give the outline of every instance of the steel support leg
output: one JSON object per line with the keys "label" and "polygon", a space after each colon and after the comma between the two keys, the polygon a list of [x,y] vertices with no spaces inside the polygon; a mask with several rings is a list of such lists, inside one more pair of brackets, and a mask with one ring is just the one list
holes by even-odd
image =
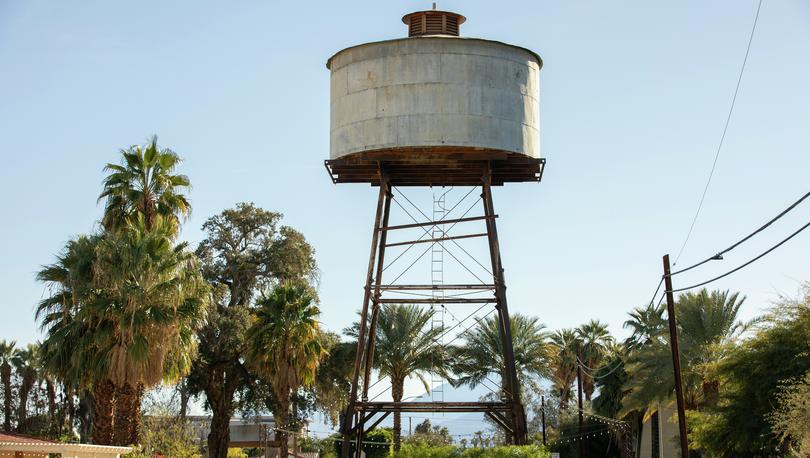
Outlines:
{"label": "steel support leg", "polygon": [[520,387],[517,376],[510,322],[506,294],[506,288],[499,246],[496,223],[492,216],[495,215],[491,191],[491,174],[489,166],[483,175],[482,197],[486,219],[491,261],[495,287],[496,304],[506,372],[504,377],[503,384],[511,406],[512,435],[512,442],[517,445],[526,444],[528,439],[525,411],[521,402]]}
{"label": "steel support leg", "polygon": [[[369,304],[371,299],[375,259],[378,251],[382,225],[381,221],[389,183],[383,174],[381,182],[374,225],[365,287],[358,334],[358,343],[354,366],[354,370],[350,394],[343,424],[343,439],[341,454],[343,458],[349,458],[351,435],[355,420],[355,405],[357,398],[360,374],[365,350]],[[356,449],[361,450],[359,442]]]}
{"label": "steel support leg", "polygon": [[[381,228],[380,230],[378,256],[376,266],[376,273],[373,280],[373,290],[371,302],[372,308],[371,319],[369,325],[367,341],[365,353],[363,361],[364,367],[363,388],[361,398],[363,402],[367,402],[376,340],[376,328],[378,319],[380,304],[379,300],[380,296],[380,290],[387,235],[387,230],[383,229],[387,227],[389,219],[392,195],[389,183],[382,183],[381,188],[385,190],[385,198]],[[360,421],[357,426],[357,445],[355,455],[356,458],[361,458],[362,442],[365,431],[364,418],[365,411],[360,410]]]}

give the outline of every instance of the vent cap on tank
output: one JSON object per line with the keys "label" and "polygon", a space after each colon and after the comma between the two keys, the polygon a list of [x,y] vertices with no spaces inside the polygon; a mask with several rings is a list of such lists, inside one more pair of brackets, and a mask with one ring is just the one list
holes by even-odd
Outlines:
{"label": "vent cap on tank", "polygon": [[436,6],[434,2],[432,10],[414,12],[403,16],[402,20],[408,27],[408,37],[439,35],[459,36],[460,25],[467,19],[464,16],[456,13],[436,10]]}

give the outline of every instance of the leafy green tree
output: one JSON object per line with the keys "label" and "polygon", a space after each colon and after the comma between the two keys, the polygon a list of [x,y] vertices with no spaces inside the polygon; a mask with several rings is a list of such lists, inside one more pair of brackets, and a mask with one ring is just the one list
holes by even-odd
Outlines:
{"label": "leafy green tree", "polygon": [[778,406],[770,417],[774,432],[778,435],[782,445],[788,447],[793,456],[810,456],[810,371],[804,377],[793,383],[785,385],[778,396]]}
{"label": "leafy green tree", "polygon": [[12,380],[12,359],[16,352],[16,343],[13,341],[0,340],[0,381],[2,381],[4,393],[4,422],[3,426],[5,431],[11,431],[11,427],[13,403]]}
{"label": "leafy green tree", "polygon": [[754,335],[730,351],[725,353],[711,373],[721,381],[720,398],[717,403],[689,416],[690,434],[690,447],[700,451],[708,456],[726,457],[739,456],[787,456],[798,437],[790,436],[790,441],[784,441],[783,431],[770,420],[782,397],[785,384],[804,376],[810,369],[810,285],[806,285],[802,297],[795,299],[784,298],[757,324]]}
{"label": "leafy green tree", "polygon": [[422,444],[434,447],[452,444],[453,440],[447,427],[436,425],[432,425],[430,419],[425,419],[424,421],[416,425],[414,429],[414,434],[408,437],[405,442],[412,444]]}
{"label": "leafy green tree", "polygon": [[342,342],[339,335],[325,331],[321,333],[322,345],[328,354],[320,363],[312,389],[317,406],[327,415],[333,425],[337,425],[340,413],[345,409],[350,391],[356,347],[354,342]]}
{"label": "leafy green tree", "polygon": [[152,458],[158,456],[177,458],[195,458],[200,456],[199,446],[191,422],[181,417],[177,406],[171,401],[151,393],[146,395],[144,400],[143,423],[139,433],[138,445],[133,453],[128,454],[126,458]]}
{"label": "leafy green tree", "polygon": [[241,203],[207,220],[202,227],[206,237],[195,251],[201,260],[203,276],[211,286],[215,298],[208,308],[208,320],[198,332],[199,351],[188,380],[190,393],[204,393],[206,407],[212,411],[211,431],[208,437],[208,455],[213,458],[226,458],[229,441],[229,421],[240,404],[239,394],[247,389],[254,377],[245,364],[247,332],[251,324],[251,311],[253,298],[282,281],[316,277],[317,271],[313,250],[302,234],[286,226],[279,227],[282,215],[262,209],[248,203]]}
{"label": "leafy green tree", "polygon": [[173,173],[181,161],[178,155],[169,149],[158,147],[157,136],[152,136],[144,146],[135,145],[120,151],[122,158],[121,164],[107,164],[105,171],[109,173],[103,183],[103,190],[98,201],[105,200],[105,207],[102,225],[108,231],[115,231],[137,221],[141,216],[147,230],[151,230],[158,218],[162,218],[176,236],[179,231],[181,220],[190,214],[191,206],[182,191],[191,187],[189,179],[184,175]]}
{"label": "leafy green tree", "polygon": [[[421,381],[426,391],[431,389],[425,377],[429,370],[444,371],[443,362],[445,358],[444,350],[438,339],[444,330],[439,327],[428,327],[433,313],[421,307],[410,305],[385,304],[380,308],[376,332],[375,351],[373,365],[379,372],[379,377],[390,377],[393,402],[401,402],[404,394],[404,383],[407,378],[414,377]],[[394,412],[393,431],[394,450],[399,450],[401,443],[401,413],[397,408]],[[354,327],[345,331],[348,335],[357,338],[359,324],[355,323]]]}
{"label": "leafy green tree", "polygon": [[311,386],[315,381],[315,374],[320,362],[325,355],[318,318],[320,311],[316,304],[317,298],[313,288],[303,283],[284,282],[276,287],[257,302],[258,307],[255,311],[255,321],[247,333],[248,345],[247,358],[251,366],[256,372],[269,381],[273,389],[276,401],[274,416],[279,427],[276,431],[276,437],[280,444],[280,456],[288,456],[286,429],[291,427],[290,420],[291,397],[302,387]]}

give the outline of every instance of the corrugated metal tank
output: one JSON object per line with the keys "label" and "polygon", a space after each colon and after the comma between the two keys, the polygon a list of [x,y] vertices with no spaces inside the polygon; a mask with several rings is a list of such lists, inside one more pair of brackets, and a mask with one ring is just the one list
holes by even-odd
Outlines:
{"label": "corrugated metal tank", "polygon": [[[412,36],[408,38],[362,44],[342,50],[329,59],[327,66],[331,71],[331,110],[330,159],[336,159],[367,152],[431,151],[516,153],[534,158],[540,158],[539,133],[539,72],[543,62],[538,55],[527,49],[495,41],[429,33],[431,12],[421,12],[427,18],[427,28],[421,32],[413,27],[420,18],[412,19],[417,13],[404,17]],[[459,20],[455,26],[455,35],[464,17],[455,15]]]}

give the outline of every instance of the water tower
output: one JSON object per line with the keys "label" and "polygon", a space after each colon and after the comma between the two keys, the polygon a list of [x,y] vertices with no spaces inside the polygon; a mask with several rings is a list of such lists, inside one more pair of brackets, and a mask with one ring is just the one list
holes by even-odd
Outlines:
{"label": "water tower", "polygon": [[[539,73],[543,60],[530,50],[496,41],[458,36],[465,16],[436,9],[432,10],[415,12],[404,16],[408,37],[358,45],[339,51],[328,60],[327,67],[331,72],[331,109],[330,158],[324,162],[334,183],[366,183],[379,188],[365,288],[351,393],[343,424],[343,456],[348,457],[351,439],[360,441],[365,433],[392,412],[482,412],[503,428],[513,443],[522,444],[527,441],[526,420],[516,373],[504,279],[491,187],[514,182],[540,182],[545,162],[539,149]],[[391,402],[370,400],[368,396],[379,309],[385,303],[437,305],[454,304],[491,304],[497,317],[506,374],[501,381],[502,397],[491,402]],[[460,239],[477,238],[487,241],[487,261],[490,277],[479,283],[454,284],[432,278],[420,284],[403,284],[384,278],[386,248],[430,245],[433,252]],[[408,224],[389,225],[392,201],[403,187],[451,187],[480,187],[481,215],[453,217],[447,209]],[[415,229],[421,237],[392,244],[389,234]],[[481,226],[479,232],[453,233],[454,228]],[[465,291],[487,291],[483,294],[467,296]]]}

